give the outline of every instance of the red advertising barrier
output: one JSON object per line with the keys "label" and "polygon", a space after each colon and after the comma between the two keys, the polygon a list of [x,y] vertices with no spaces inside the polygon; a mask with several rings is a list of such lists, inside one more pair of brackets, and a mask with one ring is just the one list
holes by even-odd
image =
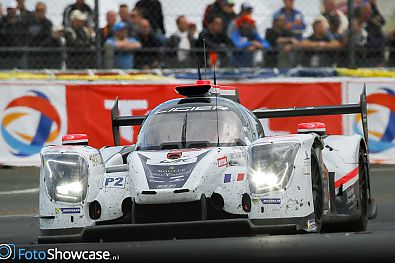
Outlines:
{"label": "red advertising barrier", "polygon": [[[335,105],[342,104],[342,88],[340,82],[304,83],[268,83],[236,84],[240,97],[241,103],[249,109],[266,108],[280,108],[327,105]],[[328,134],[343,134],[342,123],[342,118],[339,114],[334,116],[324,116],[300,117],[273,119],[269,120],[269,129],[273,131],[283,131],[289,133],[295,133],[297,128],[298,123],[318,121],[323,122],[326,124]]]}
{"label": "red advertising barrier", "polygon": [[[160,103],[179,96],[174,89],[175,85],[164,84],[160,85],[145,84],[141,85],[121,85],[103,84],[99,85],[66,85],[66,95],[69,133],[88,133],[91,146],[98,147],[113,145],[110,111],[116,97],[119,98],[120,115],[145,115]],[[265,108],[276,108],[342,104],[341,82],[310,83],[268,83],[228,84],[238,88],[242,104],[250,109]],[[321,116],[319,117],[309,117],[273,119],[268,122],[269,130],[289,133],[295,132],[298,123],[309,121],[320,121],[326,123],[328,132],[332,134],[342,134],[342,116]],[[121,144],[130,144],[135,141],[139,128],[121,127]]]}

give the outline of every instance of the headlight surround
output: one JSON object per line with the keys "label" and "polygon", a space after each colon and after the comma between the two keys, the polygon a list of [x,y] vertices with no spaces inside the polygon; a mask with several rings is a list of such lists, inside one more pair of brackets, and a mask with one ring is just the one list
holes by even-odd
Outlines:
{"label": "headlight surround", "polygon": [[254,145],[249,148],[248,171],[249,181],[251,192],[259,194],[279,190],[285,188],[292,174],[294,167],[294,161],[301,144],[297,142],[282,142],[280,143],[269,143]]}
{"label": "headlight surround", "polygon": [[44,174],[46,189],[50,197],[55,201],[59,201],[71,203],[78,203],[84,200],[87,194],[88,174],[88,164],[84,157],[78,154],[61,153],[63,154],[47,154],[42,157],[42,171]]}

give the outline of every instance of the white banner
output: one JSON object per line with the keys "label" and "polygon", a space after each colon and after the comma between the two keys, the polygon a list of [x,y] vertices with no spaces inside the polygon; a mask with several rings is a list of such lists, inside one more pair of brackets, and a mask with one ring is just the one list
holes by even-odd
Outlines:
{"label": "white banner", "polygon": [[60,144],[62,135],[66,134],[67,128],[66,101],[65,96],[65,86],[60,84],[52,84],[12,83],[0,82],[0,122],[1,126],[0,135],[0,164],[24,166],[40,164],[39,153],[43,145],[52,144]]}
{"label": "white banner", "polygon": [[[371,162],[376,163],[380,163],[395,164],[395,80],[365,80],[353,80],[345,82],[345,94],[344,103],[359,103],[359,98],[365,82],[367,89],[368,117],[369,141],[369,149]],[[346,135],[356,133],[362,134],[362,129],[359,115],[345,115],[345,121],[346,125],[345,130]]]}

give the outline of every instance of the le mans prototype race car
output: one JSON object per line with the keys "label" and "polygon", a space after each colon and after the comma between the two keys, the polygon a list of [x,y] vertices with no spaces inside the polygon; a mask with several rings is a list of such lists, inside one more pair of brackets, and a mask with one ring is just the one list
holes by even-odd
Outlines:
{"label": "le mans prototype race car", "polygon": [[[364,231],[367,227],[367,221],[377,215],[377,209],[370,191],[369,163],[367,139],[366,94],[362,92],[360,104],[300,108],[248,110],[240,104],[236,88],[215,85],[201,79],[194,85],[176,86],[176,92],[185,97],[168,101],[159,105],[146,116],[118,116],[118,105],[117,100],[111,112],[115,146],[98,149],[87,146],[87,135],[65,135],[61,146],[46,146],[41,151],[41,162],[39,208],[41,235],[38,242],[85,242],[139,240],[166,238],[198,237],[247,235],[278,232],[314,232],[340,230],[353,231]],[[300,123],[297,134],[267,137],[259,119],[266,118],[343,114],[361,114],[365,136],[327,135],[324,123]],[[129,146],[119,146],[119,126],[141,125],[137,143]]]}

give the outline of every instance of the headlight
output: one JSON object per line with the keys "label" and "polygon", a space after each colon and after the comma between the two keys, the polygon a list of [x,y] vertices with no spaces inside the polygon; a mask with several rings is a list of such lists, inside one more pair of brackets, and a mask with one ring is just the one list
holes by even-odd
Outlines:
{"label": "headlight", "polygon": [[286,187],[292,173],[294,165],[294,160],[300,146],[298,142],[288,142],[284,143],[275,143],[254,145],[249,150],[249,156],[248,173],[250,186],[252,193],[263,193],[281,189]]}
{"label": "headlight", "polygon": [[88,171],[88,164],[82,156],[75,154],[49,154],[43,156],[42,171],[44,174],[46,188],[49,195],[53,200],[74,203],[82,202],[85,199],[87,191]]}

